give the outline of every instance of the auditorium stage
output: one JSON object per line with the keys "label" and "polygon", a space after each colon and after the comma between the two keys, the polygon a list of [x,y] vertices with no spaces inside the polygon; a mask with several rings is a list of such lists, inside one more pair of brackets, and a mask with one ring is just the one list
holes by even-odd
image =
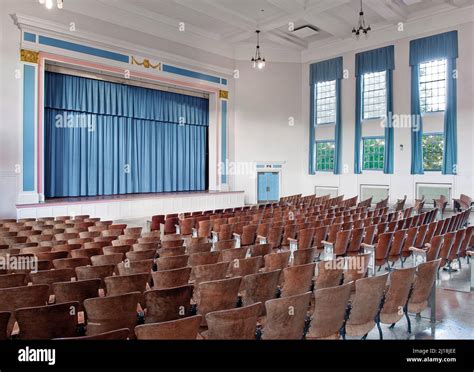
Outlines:
{"label": "auditorium stage", "polygon": [[150,194],[138,194],[94,197],[80,197],[51,199],[41,203],[20,205],[16,205],[17,218],[31,218],[52,217],[68,215],[89,215],[93,217],[99,217],[104,220],[118,220],[136,218],[148,218],[154,215],[231,208],[244,206],[244,191],[203,191],[201,192],[185,192]]}

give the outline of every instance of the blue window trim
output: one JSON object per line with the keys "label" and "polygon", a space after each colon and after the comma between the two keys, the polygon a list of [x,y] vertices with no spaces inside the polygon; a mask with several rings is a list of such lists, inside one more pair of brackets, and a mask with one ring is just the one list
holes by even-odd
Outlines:
{"label": "blue window trim", "polygon": [[[424,136],[441,136],[443,139],[443,147],[444,145],[444,141],[445,139],[444,132],[427,132],[422,134],[422,140]],[[442,171],[442,165],[440,169],[428,169],[424,168],[424,171],[427,172],[436,172],[441,173]],[[423,161],[424,163],[424,158]],[[444,154],[443,155],[444,157]]]}
{"label": "blue window trim", "polygon": [[381,172],[379,171],[383,172],[383,168],[379,169],[368,169],[364,167],[365,149],[364,145],[363,145],[365,140],[373,139],[377,139],[385,141],[385,137],[383,136],[365,136],[361,138],[362,154],[362,158],[361,160],[362,170],[368,171]]}
{"label": "blue window trim", "polygon": [[335,140],[316,140],[315,143],[315,172],[318,173],[334,173],[334,169],[324,170],[318,170],[317,167],[317,144],[320,143],[334,143],[335,146]]}

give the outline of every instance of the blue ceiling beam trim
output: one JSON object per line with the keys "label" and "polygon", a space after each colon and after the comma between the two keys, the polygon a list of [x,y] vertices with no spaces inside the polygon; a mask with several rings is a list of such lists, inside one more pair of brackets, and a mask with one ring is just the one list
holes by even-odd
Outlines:
{"label": "blue ceiling beam trim", "polygon": [[24,31],[23,39],[24,37],[24,41],[26,41],[36,43],[37,39],[37,35],[33,33],[25,32]]}
{"label": "blue ceiling beam trim", "polygon": [[207,81],[218,84],[221,84],[221,78],[214,76],[185,69],[169,65],[164,64],[163,67],[163,71],[166,72],[197,79]]}
{"label": "blue ceiling beam trim", "polygon": [[95,56],[120,62],[129,63],[129,56],[117,53],[112,52],[105,50],[78,44],[66,41],[43,36],[39,36],[39,44],[46,45],[76,52]]}

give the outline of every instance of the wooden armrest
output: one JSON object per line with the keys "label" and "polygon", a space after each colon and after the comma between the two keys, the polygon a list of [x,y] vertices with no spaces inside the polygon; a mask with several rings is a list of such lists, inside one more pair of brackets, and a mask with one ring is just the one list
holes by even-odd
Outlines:
{"label": "wooden armrest", "polygon": [[239,237],[240,239],[241,234],[233,233],[234,238],[235,237]]}
{"label": "wooden armrest", "polygon": [[470,251],[468,251],[465,253],[471,257],[473,257],[474,255],[474,251],[468,250]]}
{"label": "wooden armrest", "polygon": [[374,249],[375,247],[375,245],[365,244],[367,243],[361,243],[361,247],[364,248],[370,248]]}
{"label": "wooden armrest", "polygon": [[257,239],[266,239],[266,237],[265,236],[257,235]]}
{"label": "wooden armrest", "polygon": [[431,243],[426,243],[425,245],[426,249],[432,248],[431,247]]}
{"label": "wooden armrest", "polygon": [[324,245],[327,245],[334,246],[334,243],[333,243],[326,241],[322,241],[320,242]]}
{"label": "wooden armrest", "polygon": [[414,247],[410,247],[409,250],[414,252],[421,253],[426,253],[427,251],[426,249],[422,249]]}
{"label": "wooden armrest", "polygon": [[298,243],[297,242],[299,241],[297,239],[289,238],[286,239],[290,242]]}

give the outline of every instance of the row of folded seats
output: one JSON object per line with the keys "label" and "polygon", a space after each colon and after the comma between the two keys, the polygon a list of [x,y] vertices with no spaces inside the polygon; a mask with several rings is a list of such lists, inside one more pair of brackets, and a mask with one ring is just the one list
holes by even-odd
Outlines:
{"label": "row of folded seats", "polygon": [[[241,210],[244,215],[224,218],[248,218],[248,226],[256,226],[254,243],[265,243],[248,245],[244,236],[233,232],[234,239],[220,240],[213,224],[208,236],[194,237],[195,232],[184,236],[181,223],[187,218],[180,218],[177,224],[181,234],[167,234],[163,229],[146,233],[140,229],[82,216],[38,220],[0,221],[0,256],[18,258],[33,258],[38,270],[10,269],[0,275],[0,338],[45,339],[70,337],[162,339],[171,338],[303,338],[323,338],[349,335],[364,337],[377,323],[395,323],[410,311],[420,313],[426,306],[429,293],[443,259],[430,252],[437,249],[434,237],[443,236],[443,248],[448,234],[455,234],[451,248],[458,242],[457,256],[471,246],[472,227],[463,228],[469,215],[464,212],[442,221],[434,221],[435,210],[414,217],[403,211],[393,213],[387,208],[372,210],[365,208],[304,208],[297,209],[274,207],[269,211]],[[381,247],[391,253],[395,239],[405,253],[425,247],[428,261],[415,268],[408,268],[372,278],[366,278],[370,254],[364,252],[368,245],[374,248],[377,264],[384,264],[388,258],[380,258]],[[314,262],[331,245],[334,260]],[[364,220],[361,228],[344,230],[342,225]],[[347,239],[346,230],[350,232],[345,250],[340,250],[343,235]],[[362,289],[381,288],[374,297]],[[369,296],[375,312],[365,310]],[[274,230],[282,231],[281,238],[271,239]],[[386,234],[399,235],[387,244]],[[354,240],[359,240],[358,249],[349,249]],[[362,328],[360,322],[370,318]],[[407,290],[403,292],[395,286],[401,286]],[[290,307],[296,314],[287,314]],[[385,232],[395,225],[395,231]]]}

